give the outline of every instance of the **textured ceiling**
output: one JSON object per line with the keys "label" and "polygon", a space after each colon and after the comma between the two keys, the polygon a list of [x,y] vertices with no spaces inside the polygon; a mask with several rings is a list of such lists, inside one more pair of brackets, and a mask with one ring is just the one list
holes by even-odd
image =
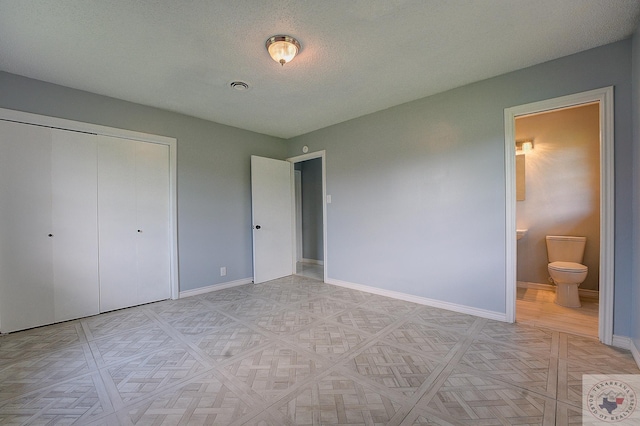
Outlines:
{"label": "textured ceiling", "polygon": [[[300,0],[296,1],[276,0],[0,0],[0,69],[7,72],[182,113],[265,134],[288,138],[442,91],[622,39],[632,34],[640,19],[640,0]],[[264,46],[267,37],[282,33],[296,37],[303,46],[298,57],[283,67],[271,60]],[[251,88],[242,93],[228,88],[233,80],[246,81]]]}

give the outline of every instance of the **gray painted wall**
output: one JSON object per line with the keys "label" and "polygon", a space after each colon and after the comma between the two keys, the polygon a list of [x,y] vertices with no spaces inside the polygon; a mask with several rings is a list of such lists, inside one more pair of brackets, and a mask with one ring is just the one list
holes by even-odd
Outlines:
{"label": "gray painted wall", "polygon": [[[328,207],[329,278],[363,284],[497,312],[505,312],[505,240],[504,108],[611,85],[615,86],[615,222],[615,335],[631,336],[632,303],[640,300],[640,294],[633,300],[632,255],[633,200],[638,203],[632,177],[631,40],[626,40],[435,95],[285,141],[153,108],[0,72],[0,107],[174,137],[178,139],[178,206],[181,291],[252,276],[251,261],[250,154],[281,158],[297,155],[304,144],[312,151],[326,149],[327,188],[334,201]],[[219,278],[219,266],[228,266],[228,276]],[[640,319],[635,319],[635,334],[640,334]],[[638,130],[637,107],[633,126]],[[634,59],[638,63],[638,50],[635,46]]]}
{"label": "gray painted wall", "polygon": [[632,40],[632,95],[633,99],[632,106],[633,149],[634,178],[633,199],[633,216],[635,220],[633,223],[633,240],[634,244],[633,251],[633,274],[632,315],[633,313],[631,336],[633,337],[636,348],[640,349],[640,219],[640,111],[640,26],[638,26]]}
{"label": "gray painted wall", "polygon": [[302,174],[301,178],[302,182],[302,207],[303,255],[303,259],[309,259],[323,261],[323,245],[322,178],[322,159],[318,158],[298,163]]}
{"label": "gray painted wall", "polygon": [[[284,140],[162,110],[0,72],[0,107],[56,117],[177,138],[178,224],[178,242],[181,291],[252,277],[251,201],[250,190],[250,154],[284,159],[287,145]],[[220,277],[221,266],[227,266],[227,276]]]}
{"label": "gray painted wall", "polygon": [[327,193],[333,197],[327,212],[328,278],[368,285],[501,313],[505,313],[505,229],[504,108],[608,86],[615,85],[615,254],[615,291],[614,334],[629,336],[631,313],[632,144],[631,139],[631,40],[626,40],[462,87],[322,129],[290,140],[289,155],[297,154],[303,145],[308,145],[311,152],[326,149]]}

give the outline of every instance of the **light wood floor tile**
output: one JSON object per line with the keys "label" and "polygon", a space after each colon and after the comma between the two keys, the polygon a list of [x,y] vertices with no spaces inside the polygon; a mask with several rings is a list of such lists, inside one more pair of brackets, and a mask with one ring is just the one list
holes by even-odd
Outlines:
{"label": "light wood floor tile", "polygon": [[251,408],[250,404],[244,401],[213,374],[208,374],[177,388],[173,388],[126,409],[126,416],[133,424],[158,424],[211,425],[230,425],[250,412]]}
{"label": "light wood floor tile", "polygon": [[180,347],[176,347],[169,349],[165,349],[130,360],[114,367],[110,367],[106,370],[107,376],[113,383],[123,403],[144,399],[148,394],[153,393],[174,384],[184,381],[210,368],[192,355],[188,350]]}
{"label": "light wood floor tile", "polygon": [[432,410],[442,414],[445,419],[449,419],[459,424],[554,424],[556,405],[556,400],[512,386],[500,381],[484,377],[468,372],[454,370],[427,406]]}
{"label": "light wood floor tile", "polygon": [[598,337],[598,314],[599,305],[597,299],[581,297],[582,308],[569,308],[560,306],[554,303],[556,293],[552,291],[529,288],[518,288],[516,304],[516,322],[523,324],[540,327],[596,338]]}
{"label": "light wood floor tile", "polygon": [[0,424],[81,424],[88,423],[96,418],[114,412],[113,408],[102,387],[98,374],[80,376],[52,385],[13,399],[0,403]]}
{"label": "light wood floor tile", "polygon": [[345,367],[367,379],[372,381],[400,395],[411,396],[420,389],[425,382],[433,381],[436,375],[443,367],[441,360],[420,355],[384,342],[379,342],[361,351],[350,360],[345,363]]}
{"label": "light wood floor tile", "polygon": [[465,367],[470,371],[483,374],[544,395],[552,398],[556,397],[558,359],[547,353],[523,350],[500,344],[475,341],[466,351],[460,362],[460,367]]}
{"label": "light wood floor tile", "polygon": [[371,338],[370,336],[346,326],[325,321],[322,321],[295,333],[283,336],[286,339],[292,342],[297,346],[313,352],[321,356],[334,360],[340,357],[345,357]]}
{"label": "light wood floor tile", "polygon": [[450,351],[456,347],[458,343],[463,337],[456,329],[444,330],[440,328],[430,327],[421,322],[411,321],[407,321],[396,328],[384,336],[384,340],[398,344],[407,345],[423,353],[438,356],[445,357]]}
{"label": "light wood floor tile", "polygon": [[265,400],[273,400],[280,396],[292,386],[317,373],[320,366],[316,359],[308,355],[306,351],[296,350],[276,344],[272,344],[265,348],[255,351],[246,357],[223,368],[227,373],[242,382]]}
{"label": "light wood floor tile", "polygon": [[[0,424],[70,424],[93,425],[193,424],[252,425],[417,425],[572,424],[580,422],[582,374],[640,373],[629,351],[608,347],[583,334],[568,333],[545,325],[508,324],[325,284],[308,277],[292,276],[257,285],[249,284],[173,301],[165,301],[58,324],[0,336]],[[526,303],[542,296],[528,293]]]}
{"label": "light wood floor tile", "polygon": [[367,333],[374,334],[379,332],[399,319],[399,318],[385,313],[373,311],[362,308],[352,308],[352,309],[332,317],[329,320],[352,328]]}
{"label": "light wood floor tile", "polygon": [[478,318],[468,315],[436,308],[428,307],[420,307],[414,316],[415,319],[429,326],[436,326],[464,331],[469,330],[472,325],[478,320]]}
{"label": "light wood floor tile", "polygon": [[90,345],[97,363],[101,366],[109,365],[142,355],[176,343],[165,331],[156,325],[135,329],[106,337],[92,341]]}
{"label": "light wood floor tile", "polygon": [[351,378],[343,376],[338,373],[333,373],[319,379],[312,384],[298,391],[294,397],[284,402],[279,410],[289,418],[295,425],[384,425],[388,423],[402,404],[398,400],[394,400],[374,389],[357,382]]}
{"label": "light wood floor tile", "polygon": [[244,354],[246,350],[271,342],[271,338],[243,324],[237,323],[221,329],[209,332],[206,334],[197,336],[193,341],[208,357],[218,362],[235,358]]}

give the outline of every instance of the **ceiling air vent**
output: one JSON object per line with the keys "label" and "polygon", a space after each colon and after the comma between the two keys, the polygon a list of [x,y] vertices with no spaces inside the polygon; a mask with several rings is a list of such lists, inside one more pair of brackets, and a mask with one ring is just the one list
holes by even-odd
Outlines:
{"label": "ceiling air vent", "polygon": [[249,89],[249,85],[247,83],[240,81],[234,81],[230,83],[230,87],[238,91],[245,91]]}

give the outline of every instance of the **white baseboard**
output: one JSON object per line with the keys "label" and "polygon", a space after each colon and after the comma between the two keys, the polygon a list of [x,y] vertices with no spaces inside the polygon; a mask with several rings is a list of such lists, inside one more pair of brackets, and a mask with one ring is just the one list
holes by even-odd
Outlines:
{"label": "white baseboard", "polygon": [[629,337],[623,336],[614,335],[612,339],[612,346],[617,347],[623,349],[630,350],[633,345],[632,341]]}
{"label": "white baseboard", "polygon": [[[528,288],[549,291],[555,292],[556,286],[554,285],[538,283],[519,281],[517,281],[517,288]],[[599,292],[594,290],[584,289],[578,288],[579,295],[585,297],[599,299]]]}
{"label": "white baseboard", "polygon": [[326,278],[325,283],[357,290],[415,303],[434,307],[471,315],[484,318],[506,322],[506,314],[452,303],[435,300],[390,290],[382,289],[361,284],[347,282],[330,278]]}
{"label": "white baseboard", "polygon": [[197,295],[204,294],[210,292],[229,288],[251,283],[253,282],[253,277],[249,277],[251,278],[247,278],[224,283],[212,285],[195,289],[183,291],[179,292],[179,298],[183,298]]}
{"label": "white baseboard", "polygon": [[[633,339],[629,338],[624,338],[629,340],[629,344],[629,348],[628,348],[631,352],[638,367],[640,368],[640,349],[636,344],[636,343]],[[614,335],[614,343],[615,341],[616,335],[615,337]]]}
{"label": "white baseboard", "polygon": [[322,260],[310,259],[304,258],[300,261],[303,263],[313,264],[320,265],[324,265],[324,263]]}
{"label": "white baseboard", "polygon": [[640,351],[634,340],[629,337],[621,336],[613,335],[612,346],[617,347],[623,349],[630,350],[637,365],[640,369]]}

